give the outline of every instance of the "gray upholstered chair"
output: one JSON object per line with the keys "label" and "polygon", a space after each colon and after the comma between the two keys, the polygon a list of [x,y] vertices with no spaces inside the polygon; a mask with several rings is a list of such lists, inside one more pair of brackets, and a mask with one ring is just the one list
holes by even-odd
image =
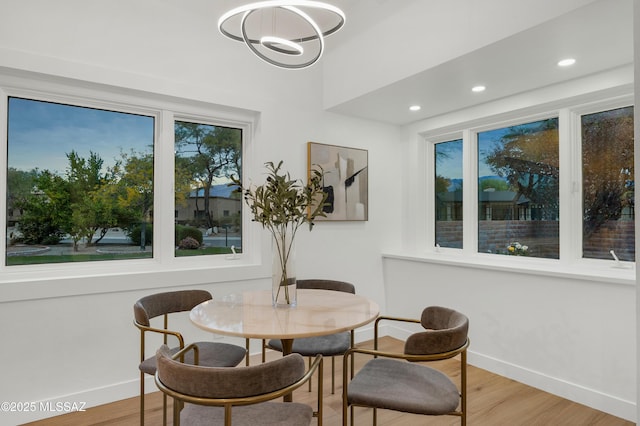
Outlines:
{"label": "gray upholstered chair", "polygon": [[[351,407],[351,424],[354,425],[354,406],[373,408],[373,425],[377,423],[377,408],[424,415],[452,415],[460,417],[462,426],[466,425],[466,352],[469,344],[468,335],[469,320],[466,316],[454,310],[442,307],[433,306],[424,309],[420,320],[380,316],[375,323],[374,350],[352,348],[345,354],[343,376],[343,426],[347,426],[348,408]],[[378,324],[383,320],[421,323],[425,330],[412,334],[405,343],[403,353],[391,353],[378,350]],[[450,358],[460,355],[460,388],[446,375],[438,370],[417,362],[441,360]],[[348,372],[348,359],[352,360],[356,352],[374,356],[355,374]]]}
{"label": "gray upholstered chair", "polygon": [[[154,347],[154,355],[147,357],[145,349],[146,334],[150,332],[163,334],[163,344],[168,344],[168,336],[173,336],[179,345],[170,350],[175,353],[185,347],[184,338],[180,332],[168,329],[168,322],[169,314],[188,311],[197,305],[213,298],[209,292],[202,290],[184,290],[180,291],[157,293],[139,299],[134,305],[134,325],[141,331],[140,350],[140,425],[144,426],[144,403],[145,395],[144,374],[154,375],[156,371],[156,359]],[[197,342],[200,356],[200,364],[209,366],[230,367],[235,366],[247,356],[246,349],[232,344],[208,342]],[[163,316],[163,327],[152,326],[151,319]],[[163,424],[166,424],[166,395],[163,406]],[[192,356],[188,355],[184,362],[193,363]]]}
{"label": "gray upholstered chair", "polygon": [[[335,356],[342,356],[349,348],[353,347],[354,339],[354,330],[330,335],[295,339],[293,343],[292,352],[311,358],[320,353],[324,357],[331,357],[332,365],[332,384],[331,389],[332,395],[335,391]],[[341,281],[318,279],[306,279],[302,280],[297,280],[297,289],[315,289],[337,291],[355,294],[355,287],[353,284]],[[265,357],[264,348],[276,350],[282,352],[282,342],[278,339],[272,339],[265,344],[263,340],[263,354],[262,358],[264,363]]]}
{"label": "gray upholstered chair", "polygon": [[180,356],[191,351],[195,346],[190,345],[180,352],[172,354],[167,346],[161,347],[157,353],[158,366],[155,378],[158,388],[167,395],[173,398],[173,425],[215,425],[236,426],[281,425],[308,426],[315,414],[318,426],[322,426],[322,381],[318,381],[317,411],[307,404],[291,402],[271,401],[289,394],[309,380],[316,370],[322,375],[322,356],[317,356],[307,372],[304,359],[300,354],[291,354],[276,360],[252,366],[226,368],[184,364],[179,361]]}

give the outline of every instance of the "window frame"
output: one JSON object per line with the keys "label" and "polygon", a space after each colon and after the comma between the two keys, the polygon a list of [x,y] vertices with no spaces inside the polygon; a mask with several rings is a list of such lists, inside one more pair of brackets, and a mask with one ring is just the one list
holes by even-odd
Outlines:
{"label": "window frame", "polygon": [[[394,257],[426,262],[451,263],[456,265],[531,273],[538,275],[563,275],[590,280],[604,280],[630,284],[635,278],[635,262],[621,262],[621,268],[617,268],[612,260],[582,258],[582,206],[581,115],[634,105],[633,93],[601,95],[601,98],[582,100],[569,99],[547,107],[537,106],[481,118],[427,131],[417,132],[416,147],[422,160],[417,169],[422,182],[416,188],[422,188],[427,200],[433,200],[435,193],[433,172],[428,169],[434,160],[435,144],[462,137],[463,143],[463,249],[435,247],[435,216],[432,205],[427,201],[418,205],[424,208],[415,211],[423,213],[415,218],[418,222],[424,219],[423,232],[406,245],[415,247],[411,253],[386,254],[385,257]],[[559,230],[560,254],[559,259],[501,256],[478,252],[477,141],[477,134],[481,132],[544,119],[558,117],[560,173],[560,206],[559,211],[560,223]]]}
{"label": "window frame", "polygon": [[[176,120],[196,121],[205,124],[238,128],[242,130],[243,179],[248,179],[246,171],[253,167],[253,138],[259,114],[253,111],[164,95],[48,76],[20,76],[0,72],[0,129],[2,148],[0,155],[0,167],[7,169],[7,137],[8,97],[15,97],[150,116],[155,119],[154,138],[154,248],[152,258],[31,265],[0,265],[0,288],[7,290],[0,293],[0,302],[6,301],[129,290],[134,290],[127,280],[113,280],[114,276],[135,274],[141,277],[140,282],[135,288],[182,285],[261,278],[269,276],[267,254],[269,241],[251,221],[246,209],[242,209],[243,252],[235,256],[218,255],[175,257],[174,234],[174,124]],[[6,241],[7,197],[0,197],[0,219],[4,224],[2,233]],[[0,176],[0,185],[6,193],[7,177],[3,172]],[[0,255],[6,258],[6,244],[2,244]],[[90,278],[89,284],[76,283]],[[184,271],[194,271],[185,277]]]}

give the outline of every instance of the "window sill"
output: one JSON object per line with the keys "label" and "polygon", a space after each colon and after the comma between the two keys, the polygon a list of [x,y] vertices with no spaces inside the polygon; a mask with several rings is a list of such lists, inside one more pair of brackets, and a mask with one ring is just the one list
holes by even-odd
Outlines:
{"label": "window sill", "polygon": [[437,252],[412,252],[399,250],[386,252],[382,254],[383,259],[391,259],[453,266],[471,268],[511,272],[543,276],[549,276],[587,281],[593,281],[636,286],[636,275],[635,264],[630,262],[621,262],[617,268],[613,261],[597,260],[582,260],[571,263],[548,259],[526,258],[520,257],[479,254],[468,256],[447,251]]}
{"label": "window sill", "polygon": [[188,286],[263,279],[270,276],[270,270],[263,262],[240,255],[233,259],[228,256],[202,256],[202,259],[186,258],[178,258],[168,262],[162,262],[156,259],[132,260],[101,262],[88,262],[80,264],[53,264],[41,265],[38,269],[28,265],[7,267],[0,276],[0,303],[7,302],[118,292],[137,290]]}

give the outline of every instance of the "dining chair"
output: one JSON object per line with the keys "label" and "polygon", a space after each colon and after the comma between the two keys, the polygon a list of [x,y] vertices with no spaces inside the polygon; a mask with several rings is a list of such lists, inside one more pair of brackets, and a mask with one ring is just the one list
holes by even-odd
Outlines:
{"label": "dining chair", "polygon": [[[176,353],[185,347],[185,342],[181,332],[169,329],[168,321],[170,314],[189,311],[194,307],[203,302],[212,299],[212,295],[206,290],[182,290],[158,293],[146,296],[136,301],[134,305],[134,324],[140,331],[140,425],[144,426],[144,411],[145,389],[144,382],[145,374],[154,376],[157,366],[157,360],[155,355],[147,357],[145,350],[146,337],[147,333],[160,333],[163,337],[163,344],[167,346],[170,335],[174,337],[178,345],[171,349],[172,353]],[[246,349],[236,345],[217,342],[197,342],[200,365],[223,367],[232,367],[238,365],[247,355]],[[163,316],[162,328],[152,324],[152,319]],[[163,424],[166,424],[166,395],[163,399]],[[189,355],[183,360],[188,363],[193,363],[192,355]]]}
{"label": "dining chair", "polygon": [[[311,358],[319,354],[325,357],[331,357],[332,369],[331,393],[335,394],[335,356],[339,356],[344,355],[346,351],[354,345],[354,330],[333,334],[325,336],[318,336],[295,339],[293,345],[292,352]],[[346,292],[347,293],[355,294],[355,286],[350,283],[341,281],[321,279],[303,279],[297,281],[297,289],[315,289]],[[270,349],[282,352],[283,351],[281,339],[272,339],[267,342],[263,340],[262,357],[263,363],[265,359],[265,349]],[[309,384],[309,390],[311,390],[311,381]]]}
{"label": "dining chair", "polygon": [[[351,426],[354,424],[354,406],[373,408],[373,425],[377,425],[377,408],[431,416],[446,415],[460,416],[462,426],[466,426],[467,398],[466,394],[467,380],[467,349],[469,345],[468,332],[469,321],[466,316],[452,309],[436,306],[424,308],[420,319],[412,319],[382,316],[376,320],[374,328],[374,349],[351,348],[344,356],[343,383],[343,426],[347,425],[349,406],[351,410]],[[425,330],[413,334],[405,341],[403,353],[378,350],[378,325],[383,320],[413,323],[420,323]],[[432,361],[452,358],[460,355],[460,375],[459,386],[447,375],[436,369],[418,362]],[[348,359],[352,360],[357,353],[373,356],[361,369],[354,374],[348,372]]]}
{"label": "dining chair", "polygon": [[[157,352],[158,365],[155,380],[158,387],[165,395],[173,398],[173,425],[210,425],[241,426],[280,425],[307,426],[311,423],[313,416],[317,417],[317,425],[322,426],[322,381],[318,380],[317,412],[310,405],[294,402],[272,401],[289,394],[309,380],[316,370],[322,375],[322,356],[318,355],[307,371],[304,359],[300,354],[291,354],[269,362],[255,365],[229,368],[219,367],[208,367],[197,364],[197,346],[192,344],[173,354],[165,344]],[[180,362],[180,358],[195,350],[193,356],[196,361],[194,365],[187,364]]]}

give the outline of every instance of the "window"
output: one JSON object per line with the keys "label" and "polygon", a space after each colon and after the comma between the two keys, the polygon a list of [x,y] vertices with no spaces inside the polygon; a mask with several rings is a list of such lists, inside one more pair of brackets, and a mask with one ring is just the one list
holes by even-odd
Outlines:
{"label": "window", "polygon": [[[175,121],[175,201],[178,214],[176,218],[175,231],[176,256],[199,255],[226,253],[231,253],[231,245],[237,252],[241,252],[242,240],[241,214],[242,198],[237,185],[233,185],[232,179],[241,177],[242,129],[182,121]],[[229,215],[230,210],[240,212],[235,215]]]}
{"label": "window", "polygon": [[583,257],[588,258],[611,259],[614,255],[621,260],[633,261],[635,257],[634,206],[634,150],[633,107],[625,107],[581,116],[583,201]]}
{"label": "window", "polygon": [[153,180],[154,117],[136,114],[14,97],[8,97],[7,178],[6,265],[75,262],[152,257],[153,248],[152,235],[154,195]]}
{"label": "window", "polygon": [[[432,165],[425,176],[431,201],[425,215],[433,222],[425,229],[426,247],[448,247],[445,253],[463,257],[472,264],[487,262],[499,265],[508,257],[545,259],[535,265],[545,264],[569,270],[578,265],[586,265],[596,275],[609,276],[602,269],[613,265],[601,260],[631,262],[635,261],[635,242],[634,121],[631,95],[579,105],[568,104],[556,110],[536,113],[535,118],[517,120],[513,112],[492,118],[498,124],[482,123],[475,127],[447,125],[441,134],[432,131],[432,136],[427,136],[427,163]],[[528,260],[507,263],[527,268]],[[463,135],[461,139],[454,139],[453,134]],[[629,265],[615,265],[629,270]]]}
{"label": "window", "polygon": [[508,255],[523,255],[557,259],[559,255],[559,156],[558,118],[554,118],[477,133],[478,153],[478,252]]}
{"label": "window", "polygon": [[462,149],[463,143],[462,139],[438,143],[435,146],[435,221],[435,241],[438,247],[462,248],[463,239],[462,216],[463,167],[462,156]]}

